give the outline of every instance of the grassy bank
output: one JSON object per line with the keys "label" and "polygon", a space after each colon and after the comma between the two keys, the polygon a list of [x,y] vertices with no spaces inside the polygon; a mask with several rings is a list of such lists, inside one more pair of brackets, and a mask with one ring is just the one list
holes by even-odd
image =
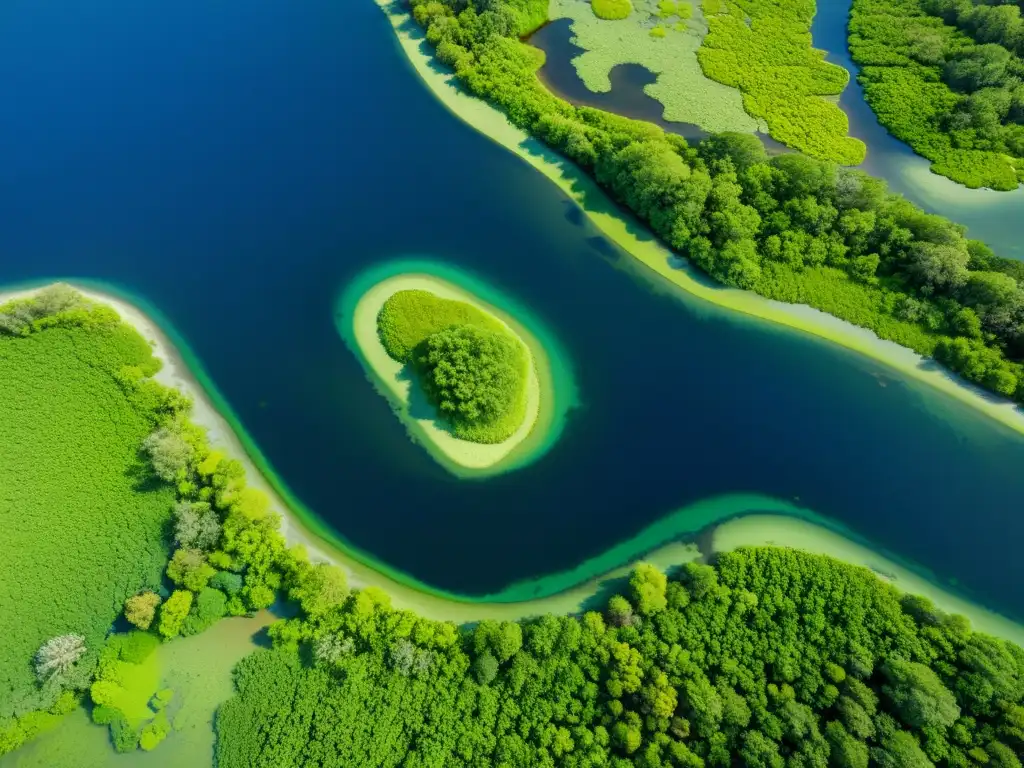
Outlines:
{"label": "grassy bank", "polygon": [[[72,307],[78,300],[57,297],[52,291],[24,307],[35,307],[36,318],[19,333],[0,333],[0,399],[4,404],[0,430],[0,524],[4,531],[4,556],[0,568],[0,613],[10,618],[0,641],[0,719],[51,705],[58,691],[38,688],[31,658],[47,639],[68,633],[81,635],[92,658],[126,597],[140,589],[158,585],[169,553],[162,529],[170,514],[171,490],[149,482],[138,450],[152,427],[157,404],[135,383],[160,367],[147,344],[107,307]],[[47,327],[47,319],[59,310],[69,314],[55,327]],[[0,312],[11,317],[10,304]]]}

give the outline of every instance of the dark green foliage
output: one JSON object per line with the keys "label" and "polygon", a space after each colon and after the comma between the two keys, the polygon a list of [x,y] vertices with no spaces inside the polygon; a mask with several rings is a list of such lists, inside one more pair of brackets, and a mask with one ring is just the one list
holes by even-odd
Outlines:
{"label": "dark green foliage", "polygon": [[[624,595],[613,598],[607,624],[597,612],[578,617],[543,616],[519,623],[486,621],[459,634],[453,626],[392,609],[377,590],[356,591],[318,615],[286,620],[271,628],[276,647],[243,660],[237,671],[237,694],[218,715],[218,765],[227,768],[256,765],[467,766],[514,768],[766,766],[837,766],[841,768],[995,765],[1015,766],[1014,752],[1024,748],[1024,650],[1000,640],[972,633],[963,618],[947,616],[922,599],[907,599],[866,569],[791,550],[752,547],[723,555],[715,566],[689,564],[665,586],[644,566],[630,578],[630,593],[646,610],[631,607]],[[300,647],[312,644],[312,666]]]}
{"label": "dark green foliage", "polygon": [[850,20],[850,48],[853,59],[862,67],[860,75],[867,100],[888,130],[933,163],[932,170],[973,188],[983,186],[1004,190],[1013,190],[1024,177],[1024,90],[1021,85],[1024,65],[1017,43],[1024,49],[1024,36],[1001,35],[990,26],[978,23],[978,14],[1016,12],[1014,27],[1021,29],[1018,9],[1000,5],[1000,10],[966,0],[854,0]]}
{"label": "dark green foliage", "polygon": [[416,353],[416,367],[429,397],[451,424],[456,436],[480,442],[501,442],[522,423],[526,374],[529,363],[521,343],[506,333],[465,325],[449,327],[428,336]]}
{"label": "dark green foliage", "polygon": [[[1024,265],[996,256],[982,244],[967,239],[963,228],[939,217],[928,215],[902,198],[888,193],[882,180],[793,153],[769,158],[752,138],[728,134],[711,137],[694,148],[653,125],[564,102],[544,89],[535,74],[542,61],[535,51],[503,31],[499,18],[508,8],[503,0],[467,8],[455,0],[411,0],[414,18],[423,25],[440,61],[452,67],[467,90],[504,111],[511,121],[574,161],[645,222],[671,247],[720,282],[785,302],[805,303],[943,362],[968,380],[1024,403],[1024,294],[1016,281],[1024,278]],[[914,17],[912,33],[886,18],[865,19],[855,35],[911,35],[918,57],[933,57],[960,34],[921,12]],[[936,76],[921,83],[902,83],[892,101],[916,120],[935,114],[940,97],[928,90],[934,86],[951,93],[950,110],[962,99]],[[902,45],[912,45],[902,38],[876,47],[881,71],[899,73]],[[897,5],[872,0],[861,8],[879,15],[904,13],[916,0],[898,0]],[[1006,115],[1024,115],[1024,90],[1015,91]],[[988,111],[986,99],[1000,101],[983,89],[972,96],[975,110]],[[990,71],[986,61],[963,66],[955,72]],[[803,20],[813,11],[804,5],[797,10]],[[1001,273],[999,280],[977,275],[981,272]],[[985,155],[973,145],[963,152]]]}
{"label": "dark green foliage", "polygon": [[197,634],[208,628],[216,621],[226,615],[227,598],[224,593],[216,589],[207,587],[200,590],[187,618],[184,623],[182,630],[182,634],[187,636]]}

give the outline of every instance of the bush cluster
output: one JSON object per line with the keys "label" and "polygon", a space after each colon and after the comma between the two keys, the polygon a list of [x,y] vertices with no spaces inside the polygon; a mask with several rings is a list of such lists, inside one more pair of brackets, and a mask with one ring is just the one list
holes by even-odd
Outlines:
{"label": "bush cluster", "polygon": [[512,336],[500,322],[465,302],[444,299],[424,290],[404,290],[395,293],[383,304],[378,316],[378,334],[386,351],[396,361],[408,364],[415,373],[429,399],[457,438],[480,443],[499,443],[511,436],[524,421],[526,402],[526,385],[530,364],[529,356],[521,341]]}
{"label": "bush cluster", "polygon": [[[886,129],[933,163],[932,170],[967,186],[1012,191],[1024,178],[1024,61],[1014,45],[1006,45],[999,23],[1015,19],[1019,29],[1019,10],[1014,6],[975,6],[968,0],[854,0],[851,11],[849,44],[852,57],[861,67],[860,77],[867,100]],[[979,22],[982,16],[993,23]]]}
{"label": "bush cluster", "polygon": [[648,564],[634,570],[626,593],[610,598],[604,611],[572,617],[547,615],[519,623],[488,621],[462,628],[391,609],[387,596],[372,588],[353,593],[317,613],[279,622],[271,627],[274,649],[249,656],[236,669],[237,694],[220,709],[217,720],[217,765],[227,768],[260,765],[318,766],[323,765],[512,768],[701,768],[708,766],[927,768],[934,765],[1021,768],[1017,757],[1024,744],[1024,648],[971,631],[964,618],[942,614],[924,599],[903,596],[868,570],[819,556],[773,548],[750,548],[723,555],[714,566],[689,563],[670,579]]}

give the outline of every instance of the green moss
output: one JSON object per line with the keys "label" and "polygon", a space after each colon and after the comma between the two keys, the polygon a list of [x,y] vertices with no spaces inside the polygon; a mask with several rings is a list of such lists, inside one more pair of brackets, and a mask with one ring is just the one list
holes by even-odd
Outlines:
{"label": "green moss", "polygon": [[168,554],[162,531],[174,499],[170,490],[149,483],[137,449],[154,424],[143,402],[131,396],[121,372],[128,368],[153,372],[158,366],[146,341],[130,327],[120,324],[115,313],[105,308],[86,313],[96,321],[72,322],[40,329],[25,336],[0,335],[0,505],[4,555],[0,564],[0,615],[14,617],[0,634],[0,721],[18,709],[36,709],[53,703],[38,693],[30,661],[41,644],[51,637],[70,632],[81,634],[94,655],[126,598],[144,587],[158,587]]}
{"label": "green moss", "polygon": [[448,422],[453,436],[473,442],[491,444],[503,442],[523,424],[526,412],[526,381],[529,374],[530,358],[520,341],[510,334],[502,323],[468,303],[442,298],[423,290],[403,290],[395,293],[383,304],[377,319],[378,332],[385,350],[392,359],[411,366],[433,405]]}
{"label": "green moss", "polygon": [[775,3],[766,3],[755,0],[723,0],[709,20],[709,31],[697,55],[704,72],[710,79],[739,89],[743,94],[744,109],[752,116],[766,122],[771,136],[779,141],[814,157],[835,161],[845,165],[857,165],[864,160],[866,149],[862,141],[848,136],[849,122],[844,112],[828,97],[841,94],[849,81],[849,73],[841,67],[824,61],[825,52],[812,48],[810,29],[815,10],[814,0],[781,0]]}
{"label": "green moss", "polygon": [[608,20],[619,20],[626,19],[631,13],[633,9],[630,0],[592,0],[591,4],[594,13],[598,18]]}
{"label": "green moss", "polygon": [[663,38],[667,35],[666,30],[662,25],[658,25],[650,30],[650,36],[654,38]]}
{"label": "green moss", "polygon": [[[743,109],[742,96],[736,90],[715,82],[704,75],[696,57],[705,28],[703,18],[696,18],[681,27],[666,30],[665,38],[652,41],[651,28],[664,18],[657,0],[634,0],[634,12],[624,21],[611,22],[597,18],[586,0],[552,0],[550,10],[551,19],[566,18],[572,20],[573,43],[585,51],[571,62],[588,90],[599,93],[611,91],[610,72],[617,64],[641,65],[657,76],[657,81],[644,87],[644,92],[664,106],[664,120],[691,123],[710,131],[736,131],[753,132],[762,126]],[[688,4],[667,0],[678,14],[694,9]]]}

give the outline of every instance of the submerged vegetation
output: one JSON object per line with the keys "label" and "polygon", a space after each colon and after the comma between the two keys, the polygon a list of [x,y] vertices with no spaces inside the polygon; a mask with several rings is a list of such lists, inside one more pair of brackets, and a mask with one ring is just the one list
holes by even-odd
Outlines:
{"label": "submerged vegetation", "polygon": [[902,596],[869,571],[818,556],[771,548],[752,548],[724,554],[714,566],[689,563],[670,579],[653,567],[641,564],[632,574],[627,592],[610,598],[602,611],[571,617],[547,615],[519,623],[487,621],[463,628],[391,609],[386,594],[373,589],[352,592],[270,627],[275,649],[256,652],[238,665],[236,697],[222,707],[217,720],[217,765],[228,768],[257,765],[464,766],[523,768],[602,766],[654,768],[720,766],[841,766],[845,768],[988,765],[1021,768],[1016,756],[1024,746],[1024,649],[971,631],[963,618],[945,615],[921,598]]}
{"label": "submerged vegetation", "polygon": [[384,348],[393,359],[407,365],[414,371],[429,399],[448,423],[456,437],[478,443],[499,443],[511,436],[523,423],[526,413],[526,384],[530,366],[530,357],[522,342],[512,336],[502,323],[467,303],[443,298],[422,290],[403,290],[395,293],[385,302],[378,316],[378,331]]}
{"label": "submerged vegetation", "polygon": [[855,166],[864,160],[866,151],[862,141],[848,136],[849,122],[844,112],[827,97],[840,95],[848,84],[849,74],[844,68],[824,61],[825,52],[812,47],[810,28],[815,12],[815,0],[783,0],[776,2],[757,0],[720,0],[712,11],[705,5],[710,30],[697,54],[705,74],[712,79],[743,91],[743,106],[749,114],[767,123],[769,133],[776,140],[814,157]]}
{"label": "submerged vegetation", "polygon": [[981,242],[967,239],[965,229],[939,216],[927,214],[901,197],[887,193],[885,183],[864,173],[795,153],[768,158],[756,137],[728,133],[710,137],[695,147],[653,125],[566,103],[546,90],[534,75],[538,64],[534,51],[516,39],[520,31],[501,3],[483,9],[453,0],[413,0],[413,17],[425,27],[438,59],[451,67],[468,90],[503,110],[514,124],[530,132],[592,174],[598,183],[645,221],[671,247],[720,282],[784,301],[806,303],[937,359],[967,379],[1001,395],[1024,403],[1024,293],[1018,283],[1020,263],[998,257]]}
{"label": "submerged vegetation", "polygon": [[853,0],[850,22],[850,49],[853,60],[859,64],[866,98],[881,122],[893,135],[909,144],[916,152],[932,161],[932,170],[967,186],[1011,190],[1024,180],[1024,37],[1019,8],[1012,3],[987,5],[966,0]]}

